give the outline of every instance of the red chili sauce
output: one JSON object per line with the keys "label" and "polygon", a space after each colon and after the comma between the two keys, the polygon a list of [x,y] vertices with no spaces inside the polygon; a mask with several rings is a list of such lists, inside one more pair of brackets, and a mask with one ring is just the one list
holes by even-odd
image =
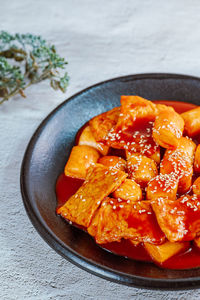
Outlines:
{"label": "red chili sauce", "polygon": [[[106,244],[100,245],[103,248],[113,253],[133,259],[141,261],[154,262],[150,256],[146,251],[142,244],[136,246],[132,244],[129,240],[123,240],[120,242],[114,242]],[[170,258],[159,266],[170,269],[187,269],[191,268],[200,267],[200,251],[195,245],[191,245],[191,246],[186,252],[178,254]],[[58,202],[57,207],[61,206],[77,191],[84,181],[76,178],[66,177],[63,172],[59,177],[56,184],[56,193]],[[193,104],[175,101],[167,101],[161,100],[159,101],[155,101],[155,103],[158,103],[172,106],[178,113],[182,113],[188,110],[191,110],[197,106]],[[111,148],[108,155],[115,155],[125,157],[124,150]],[[83,129],[87,123],[78,131],[75,141],[77,143],[80,135]],[[199,139],[197,137],[196,141],[197,143]],[[143,125],[142,128],[142,135],[143,133]],[[196,177],[194,174],[194,180]]]}

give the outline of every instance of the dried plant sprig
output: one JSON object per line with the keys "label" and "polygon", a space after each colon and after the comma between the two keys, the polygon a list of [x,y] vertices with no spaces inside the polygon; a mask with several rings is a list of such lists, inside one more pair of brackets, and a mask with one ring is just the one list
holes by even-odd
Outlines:
{"label": "dried plant sprig", "polygon": [[43,39],[41,37],[30,34],[16,34],[12,35],[2,30],[0,33],[0,104],[7,100],[19,92],[25,98],[24,91],[30,84],[34,84],[46,79],[49,79],[51,87],[55,89],[59,89],[63,92],[65,92],[69,82],[69,78],[68,73],[64,71],[67,61],[58,55],[54,45],[50,45]]}

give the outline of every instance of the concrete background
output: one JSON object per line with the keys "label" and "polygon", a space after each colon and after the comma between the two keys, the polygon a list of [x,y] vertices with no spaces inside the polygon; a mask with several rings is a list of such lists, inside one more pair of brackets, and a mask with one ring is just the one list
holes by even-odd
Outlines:
{"label": "concrete background", "polygon": [[17,96],[0,107],[0,281],[0,299],[4,300],[19,299],[54,299],[58,300],[69,299],[89,299],[108,300],[123,299],[200,299],[200,290],[180,291],[154,291],[123,286],[96,277],[80,269],[63,259],[50,248],[37,233],[31,224],[27,216],[22,203],[19,186],[20,166],[26,146],[33,132],[45,116],[60,103],[68,97],[86,87],[97,82],[118,76],[137,73],[152,72],[173,72],[200,76],[200,1],[173,0],[167,1],[146,0],[122,1],[91,0],[35,1],[30,0],[12,1],[6,1],[0,0],[0,28],[12,32],[40,34],[49,41],[55,44],[59,53],[69,60],[68,71],[71,78],[70,85],[66,94],[52,91],[45,82],[33,87],[26,91],[27,99]]}

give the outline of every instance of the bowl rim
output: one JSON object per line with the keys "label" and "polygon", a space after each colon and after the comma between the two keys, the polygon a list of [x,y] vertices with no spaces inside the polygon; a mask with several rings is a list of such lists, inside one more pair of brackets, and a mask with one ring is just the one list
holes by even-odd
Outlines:
{"label": "bowl rim", "polygon": [[200,276],[184,278],[174,278],[176,279],[151,278],[135,275],[124,273],[99,264],[88,259],[71,249],[63,242],[59,240],[49,227],[44,224],[37,215],[34,208],[31,204],[28,194],[28,189],[26,185],[26,175],[28,171],[31,155],[38,137],[53,115],[63,107],[67,102],[71,102],[75,98],[93,88],[115,81],[119,81],[151,79],[181,79],[196,80],[200,82],[200,78],[195,76],[186,75],[171,73],[143,73],[137,74],[116,77],[99,82],[88,87],[76,93],[61,103],[48,114],[39,125],[30,139],[25,151],[21,166],[20,177],[20,186],[23,203],[27,214],[34,227],[40,235],[47,243],[47,244],[63,257],[69,261],[82,269],[95,275],[108,280],[114,282],[134,287],[149,289],[171,290],[192,289],[200,287]]}

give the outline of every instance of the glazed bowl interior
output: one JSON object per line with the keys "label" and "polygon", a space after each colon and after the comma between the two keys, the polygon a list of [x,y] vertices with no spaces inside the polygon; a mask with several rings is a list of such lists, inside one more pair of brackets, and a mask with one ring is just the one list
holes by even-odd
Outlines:
{"label": "glazed bowl interior", "polygon": [[26,151],[22,165],[21,174],[21,189],[24,202],[27,212],[34,226],[48,244],[64,257],[80,267],[94,274],[113,281],[129,285],[150,288],[165,288],[172,289],[191,288],[200,286],[200,269],[178,270],[161,269],[154,264],[136,261],[115,255],[100,248],[88,234],[68,224],[60,217],[55,214],[56,204],[55,184],[59,174],[63,172],[63,169],[73,145],[75,136],[79,128],[91,118],[96,115],[120,105],[120,95],[127,95],[136,94],[151,100],[173,100],[193,103],[199,105],[200,103],[200,79],[188,76],[165,74],[144,74],[142,75],[133,75],[114,79],[98,84],[87,89],[74,96],[63,103],[51,113],[41,124],[33,136]]}

